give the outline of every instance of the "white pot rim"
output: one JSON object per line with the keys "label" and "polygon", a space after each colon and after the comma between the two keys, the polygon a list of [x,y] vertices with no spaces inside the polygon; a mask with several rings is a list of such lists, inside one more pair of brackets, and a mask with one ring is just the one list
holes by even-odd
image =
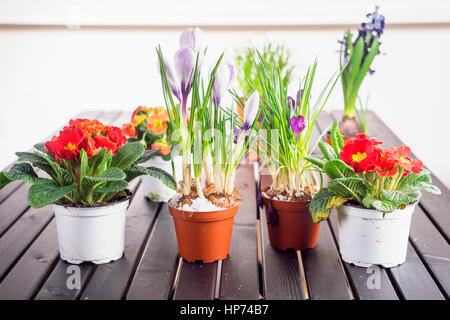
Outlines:
{"label": "white pot rim", "polygon": [[120,213],[120,209],[124,208],[128,209],[130,203],[131,197],[131,192],[127,197],[110,203],[102,204],[94,206],[80,206],[64,204],[52,204],[55,210],[55,214],[59,215],[85,217],[94,217],[112,214]]}
{"label": "white pot rim", "polygon": [[346,204],[341,205],[341,206],[337,208],[342,210],[339,211],[343,211],[344,214],[364,219],[383,220],[387,220],[398,219],[402,218],[418,204],[418,201],[407,205],[403,208],[400,208],[390,212],[385,213],[372,208],[366,208],[362,205]]}

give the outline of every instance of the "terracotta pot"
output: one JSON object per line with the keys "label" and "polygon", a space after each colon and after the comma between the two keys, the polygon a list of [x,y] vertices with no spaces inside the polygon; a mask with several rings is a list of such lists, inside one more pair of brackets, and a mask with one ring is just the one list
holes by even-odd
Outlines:
{"label": "terracotta pot", "polygon": [[204,211],[200,212],[180,210],[171,206],[169,200],[169,211],[173,218],[176,232],[179,251],[181,257],[190,262],[200,261],[207,263],[225,259],[228,255],[230,246],[234,217],[238,210],[239,205],[228,209],[213,211]]}
{"label": "terracotta pot", "polygon": [[[320,228],[320,224],[313,223],[311,216],[308,210],[307,206],[310,201],[285,201],[270,199],[264,195],[262,196],[265,208],[269,238],[271,245],[282,250],[292,249],[301,250],[315,247],[317,243]],[[275,219],[269,217],[269,201],[272,203]],[[267,187],[262,190],[269,190]]]}

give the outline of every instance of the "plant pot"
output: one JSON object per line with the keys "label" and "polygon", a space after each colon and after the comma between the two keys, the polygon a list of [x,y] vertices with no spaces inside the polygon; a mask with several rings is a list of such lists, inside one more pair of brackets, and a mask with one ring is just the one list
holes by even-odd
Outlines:
{"label": "plant pot", "polygon": [[79,207],[59,205],[53,205],[55,212],[58,242],[61,259],[73,264],[79,264],[83,262],[92,262],[96,264],[104,264],[121,258],[124,251],[124,243],[126,219],[127,210],[130,202],[129,197],[123,200],[106,205],[91,207]]}
{"label": "plant pot", "polygon": [[381,265],[387,268],[396,266],[403,263],[406,259],[409,234],[412,214],[416,205],[413,204],[386,214],[373,209],[367,209],[362,207],[349,205],[343,205],[337,208],[338,216],[339,249],[344,261],[363,267],[368,267],[372,265]]}
{"label": "plant pot", "polygon": [[200,212],[179,210],[168,203],[169,211],[174,220],[175,227],[179,251],[181,257],[190,262],[200,261],[207,263],[225,259],[228,255],[230,246],[234,217],[238,210],[239,204],[231,208],[215,211],[204,211]]}
{"label": "plant pot", "polygon": [[[141,178],[144,195],[148,197],[151,201],[160,202],[166,202],[173,197],[176,193],[176,191],[171,189],[165,185],[159,180],[155,178],[150,176],[145,175]],[[152,158],[144,164],[145,168],[150,166],[159,168],[167,172],[172,175],[173,173],[171,164],[171,160],[167,161],[164,160],[159,156]],[[174,162],[176,173],[176,177],[178,178],[182,177],[182,156],[174,156]]]}
{"label": "plant pot", "polygon": [[[263,195],[262,197],[264,202],[269,239],[272,246],[282,250],[292,249],[297,250],[301,250],[315,247],[317,243],[320,228],[320,224],[313,223],[312,219],[307,207],[310,201],[285,201],[270,199]],[[272,219],[269,215],[269,202],[271,202],[273,208],[273,212],[276,218]],[[267,187],[262,190],[267,190]]]}

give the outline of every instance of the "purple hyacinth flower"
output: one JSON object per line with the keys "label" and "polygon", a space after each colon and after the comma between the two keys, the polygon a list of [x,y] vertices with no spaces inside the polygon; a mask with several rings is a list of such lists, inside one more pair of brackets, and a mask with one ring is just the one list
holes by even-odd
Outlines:
{"label": "purple hyacinth flower", "polygon": [[302,131],[305,129],[305,120],[303,116],[301,115],[297,116],[298,117],[293,116],[290,120],[290,122],[291,128],[296,136],[297,140]]}

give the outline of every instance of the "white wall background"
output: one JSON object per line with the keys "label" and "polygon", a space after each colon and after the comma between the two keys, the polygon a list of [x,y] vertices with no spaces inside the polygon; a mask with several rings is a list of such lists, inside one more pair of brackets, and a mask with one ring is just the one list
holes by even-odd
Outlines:
{"label": "white wall background", "polygon": [[[213,1],[181,1],[167,0],[162,4],[158,2],[127,1],[108,1],[0,0],[0,169],[15,159],[13,152],[28,149],[36,142],[42,140],[70,117],[86,109],[119,110],[132,110],[139,105],[159,105],[163,103],[156,65],[155,46],[160,43],[167,55],[173,55],[177,47],[180,31],[187,25],[201,25],[206,33],[210,59],[223,51],[231,62],[236,48],[244,44],[252,43],[258,46],[267,41],[284,43],[292,52],[292,61],[297,65],[295,76],[302,76],[315,56],[319,56],[318,89],[338,67],[337,41],[348,26],[358,24],[373,5],[374,1],[238,1],[218,2],[212,6]],[[377,57],[374,66],[376,73],[366,79],[361,92],[363,97],[370,91],[369,108],[374,110],[403,141],[450,187],[450,105],[449,101],[450,47],[450,1],[404,1],[378,1],[387,20],[387,27],[382,39],[382,51],[386,54]],[[342,92],[337,87],[326,109],[342,108]],[[198,4],[196,8],[189,7],[188,3]]]}

